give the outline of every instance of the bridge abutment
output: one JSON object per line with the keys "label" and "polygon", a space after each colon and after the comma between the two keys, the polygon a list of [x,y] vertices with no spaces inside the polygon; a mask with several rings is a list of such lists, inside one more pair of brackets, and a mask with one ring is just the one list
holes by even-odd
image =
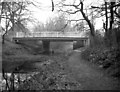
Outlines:
{"label": "bridge abutment", "polygon": [[43,47],[44,52],[42,53],[46,54],[50,54],[50,41],[43,41],[45,40],[42,41]]}

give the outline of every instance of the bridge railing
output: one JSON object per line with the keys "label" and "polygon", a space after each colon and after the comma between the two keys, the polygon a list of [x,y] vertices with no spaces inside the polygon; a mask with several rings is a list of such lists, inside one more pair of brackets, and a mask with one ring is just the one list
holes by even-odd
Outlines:
{"label": "bridge railing", "polygon": [[58,32],[38,32],[30,33],[26,33],[26,34],[22,32],[17,32],[15,37],[85,37],[85,34],[84,33],[72,32],[64,32],[66,33]]}

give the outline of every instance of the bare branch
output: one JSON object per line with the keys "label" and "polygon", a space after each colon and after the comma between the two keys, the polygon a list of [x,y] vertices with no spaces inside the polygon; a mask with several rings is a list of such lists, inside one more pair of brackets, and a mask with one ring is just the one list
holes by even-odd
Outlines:
{"label": "bare branch", "polygon": [[72,21],[77,21],[84,20],[86,19],[79,19],[75,20],[71,19],[73,20],[67,20],[71,22]]}
{"label": "bare branch", "polygon": [[65,12],[69,14],[76,14],[76,13],[81,11],[79,10],[77,10],[73,12],[71,10],[67,10],[65,11],[61,9],[59,11]]}
{"label": "bare branch", "polygon": [[54,4],[53,0],[51,0],[52,4],[52,11],[54,11]]}
{"label": "bare branch", "polygon": [[90,31],[92,36],[94,36],[94,29],[95,31],[94,26],[90,21],[86,15],[83,10],[83,2],[81,2],[81,12],[84,18],[87,22],[89,26],[91,31]]}
{"label": "bare branch", "polygon": [[114,12],[119,19],[120,17],[120,16],[115,10]]}
{"label": "bare branch", "polygon": [[79,8],[80,4],[80,3],[77,5],[73,5],[75,4],[70,5],[66,4],[61,4],[64,6],[71,6],[77,9],[81,9]]}
{"label": "bare branch", "polygon": [[77,10],[73,12],[66,11],[67,13],[72,14],[77,14],[75,13],[80,12],[80,10]]}

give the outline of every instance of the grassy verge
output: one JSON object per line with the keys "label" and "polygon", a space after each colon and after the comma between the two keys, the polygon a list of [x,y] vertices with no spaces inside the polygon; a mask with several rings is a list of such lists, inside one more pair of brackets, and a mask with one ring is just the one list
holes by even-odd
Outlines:
{"label": "grassy verge", "polygon": [[[2,62],[3,62],[2,64],[3,68],[6,72],[10,72],[14,71],[18,66],[21,69],[25,68],[26,69],[26,67],[29,68],[26,66],[32,67],[33,63],[38,62],[42,62],[48,60],[51,56],[56,55],[60,55],[61,57],[61,55],[67,57],[70,55],[71,51],[71,50],[68,49],[72,47],[68,47],[70,43],[52,43],[51,46],[52,47],[54,51],[53,55],[52,54],[50,55],[43,55],[38,52],[43,51],[41,50],[42,48],[41,43],[30,41],[22,41],[22,43],[20,44],[16,44],[10,41],[5,41],[5,44],[3,44],[2,58],[3,58]],[[59,47],[56,46],[60,45],[59,46]],[[29,69],[27,69],[27,70],[31,70]]]}
{"label": "grassy verge", "polygon": [[40,62],[44,61],[48,58],[46,55],[46,57],[43,55],[35,55],[31,53],[31,50],[28,50],[26,45],[26,47],[19,44],[16,44],[10,41],[5,41],[5,44],[2,45],[2,63],[3,69],[7,72],[12,72],[16,69],[15,68],[22,66],[21,68],[25,67],[23,66],[28,66],[32,65],[30,63],[36,62]]}

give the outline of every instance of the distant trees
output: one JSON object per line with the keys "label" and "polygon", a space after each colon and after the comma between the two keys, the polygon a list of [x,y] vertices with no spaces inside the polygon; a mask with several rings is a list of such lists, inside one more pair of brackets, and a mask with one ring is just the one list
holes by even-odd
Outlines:
{"label": "distant trees", "polygon": [[71,27],[67,20],[66,21],[65,15],[61,15],[63,14],[59,15],[53,18],[50,18],[46,23],[46,24],[39,23],[39,24],[34,27],[34,32],[35,32],[38,31],[36,32],[41,31],[52,31],[61,32],[68,31],[70,28]]}
{"label": "distant trees", "polygon": [[84,26],[86,25],[84,21],[80,21],[76,23],[74,27],[76,27],[76,30],[79,31],[84,31],[88,29]]}
{"label": "distant trees", "polygon": [[61,32],[65,31],[65,30],[68,26],[68,24],[64,15],[58,15],[58,16],[49,20],[48,21],[46,24],[46,30],[51,31],[60,31],[58,32],[62,31]]}
{"label": "distant trees", "polygon": [[43,23],[39,22],[34,26],[33,31],[35,32],[39,32],[47,30],[45,29],[45,25]]}

